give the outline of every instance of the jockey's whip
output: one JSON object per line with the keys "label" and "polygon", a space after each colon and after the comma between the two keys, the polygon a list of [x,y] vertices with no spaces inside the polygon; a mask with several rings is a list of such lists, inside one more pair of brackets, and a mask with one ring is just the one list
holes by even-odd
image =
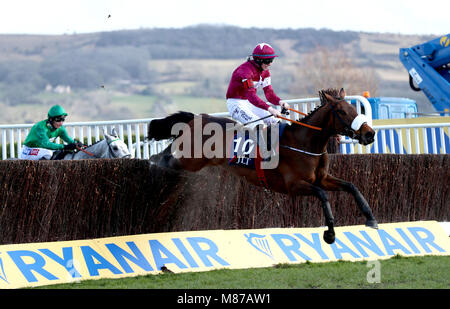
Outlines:
{"label": "jockey's whip", "polygon": [[[238,126],[239,129],[250,124],[266,119],[271,117],[275,115],[269,114],[271,115],[268,115],[264,117],[258,119],[245,123]],[[287,114],[287,115],[289,114],[283,106],[281,113],[283,114]],[[233,128],[231,129],[235,129],[237,128]]]}
{"label": "jockey's whip", "polygon": [[266,119],[273,116],[272,114],[269,115],[255,120],[242,124],[240,124],[236,126],[226,129],[226,131],[238,130],[250,124]]}
{"label": "jockey's whip", "polygon": [[273,115],[271,114],[269,115],[264,117],[248,122],[242,125],[245,126],[259,121],[272,117]]}

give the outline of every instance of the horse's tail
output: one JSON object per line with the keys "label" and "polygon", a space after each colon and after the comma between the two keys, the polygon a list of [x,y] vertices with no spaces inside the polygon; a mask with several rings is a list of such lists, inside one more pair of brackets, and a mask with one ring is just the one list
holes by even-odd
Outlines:
{"label": "horse's tail", "polygon": [[194,119],[195,115],[189,112],[180,111],[167,117],[162,119],[158,119],[152,120],[148,126],[148,139],[153,139],[157,140],[168,139],[176,136],[171,131],[173,126],[177,123],[187,123]]}

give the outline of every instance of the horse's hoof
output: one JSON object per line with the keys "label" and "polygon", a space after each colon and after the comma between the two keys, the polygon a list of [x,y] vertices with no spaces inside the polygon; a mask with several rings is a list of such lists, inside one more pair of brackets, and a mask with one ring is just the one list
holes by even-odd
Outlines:
{"label": "horse's hoof", "polygon": [[371,220],[367,220],[365,225],[368,227],[375,228],[373,229],[378,229],[378,224],[376,220],[374,219],[369,219]]}
{"label": "horse's hoof", "polygon": [[323,238],[326,243],[330,244],[334,243],[335,239],[335,234],[334,232],[326,231],[325,231],[323,235]]}

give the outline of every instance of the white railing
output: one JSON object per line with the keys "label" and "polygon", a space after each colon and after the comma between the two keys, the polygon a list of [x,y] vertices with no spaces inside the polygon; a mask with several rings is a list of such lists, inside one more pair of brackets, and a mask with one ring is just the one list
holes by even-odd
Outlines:
{"label": "white railing", "polygon": [[[149,157],[149,147],[139,147],[134,150],[134,144],[140,144],[141,139],[146,139],[147,135],[147,125],[153,118],[147,119],[123,120],[100,121],[92,122],[69,122],[64,124],[70,136],[84,142],[88,145],[90,145],[100,140],[103,135],[103,131],[111,133],[114,127],[121,139],[126,142],[131,153],[134,153],[137,158]],[[33,124],[18,124],[16,125],[0,125],[2,153],[2,159],[13,158],[17,158],[23,142],[28,134]],[[55,142],[59,142],[58,138]]]}
{"label": "white railing", "polygon": [[[372,126],[376,132],[376,139],[374,143],[368,146],[363,146],[348,138],[341,138],[341,152],[345,154],[366,153],[397,153],[401,154],[424,153],[450,153],[449,136],[450,123],[432,123],[428,124],[394,125]],[[120,138],[126,142],[134,158],[148,159],[152,155],[158,153],[168,146],[169,141],[147,141],[147,126],[153,118],[145,119],[100,121],[90,122],[71,122],[65,123],[69,135],[76,139],[83,141],[89,145],[100,140],[104,130],[110,133],[114,127]],[[23,142],[33,124],[18,124],[16,125],[0,125],[1,159],[17,158]],[[320,101],[319,98],[306,98],[302,99],[286,100],[294,109],[307,113],[316,108]],[[356,100],[357,113],[361,113],[361,106],[364,106],[366,116],[371,119],[371,110],[370,105],[364,97],[358,96],[347,96],[346,100]],[[221,117],[229,116],[228,112],[212,114]],[[292,112],[289,117],[293,118],[297,116]]]}
{"label": "white railing", "polygon": [[[300,111],[304,113],[308,113],[312,110],[316,108],[320,103],[320,98],[307,98],[303,99],[281,100],[288,103],[292,106],[292,108]],[[372,126],[372,111],[371,106],[369,102],[365,97],[361,96],[347,96],[344,98],[348,101],[355,101],[357,113],[360,114],[362,113],[361,105],[364,107],[364,113],[369,120],[369,125]],[[290,117],[295,116],[294,114]],[[293,114],[295,113],[290,113]]]}
{"label": "white railing", "polygon": [[376,133],[375,140],[373,144],[366,146],[361,145],[357,141],[346,138],[341,138],[341,153],[346,154],[379,153],[404,154],[450,154],[450,123],[429,123],[425,124],[414,124],[388,125],[372,126]]}
{"label": "white railing", "polygon": [[[105,130],[111,134],[113,126],[118,133],[120,138],[126,142],[130,151],[134,158],[140,158],[147,159],[152,155],[161,151],[168,145],[169,141],[162,141],[156,142],[147,140],[147,126],[153,118],[145,118],[147,119],[124,120],[99,121],[91,122],[68,122],[64,124],[67,129],[70,136],[84,142],[89,145],[98,141],[103,134],[102,131]],[[17,158],[22,146],[22,144],[33,124],[18,124],[14,125],[0,125],[1,146],[2,150],[1,159]],[[307,113],[316,108],[320,101],[320,98],[304,98],[302,99],[285,100],[295,109]],[[371,107],[367,99],[361,96],[347,96],[346,100],[355,100],[358,113],[361,113],[361,105],[364,106],[365,113],[368,119],[372,119]],[[229,117],[229,112],[212,114],[219,117]],[[289,117],[294,120],[297,115],[292,112]]]}

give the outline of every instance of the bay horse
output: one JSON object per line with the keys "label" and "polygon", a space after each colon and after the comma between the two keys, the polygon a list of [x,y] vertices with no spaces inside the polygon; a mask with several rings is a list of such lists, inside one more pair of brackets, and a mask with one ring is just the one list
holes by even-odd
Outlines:
{"label": "bay horse", "polygon": [[[286,126],[279,140],[278,165],[274,168],[265,170],[266,183],[269,190],[293,196],[304,195],[311,195],[316,197],[320,200],[328,229],[324,233],[323,238],[329,245],[335,241],[334,220],[328,199],[326,191],[344,191],[352,194],[360,210],[366,219],[365,225],[377,229],[378,225],[367,202],[361,193],[352,183],[335,177],[329,174],[329,159],[326,149],[330,137],[338,135],[344,135],[358,140],[359,144],[366,145],[374,142],[375,131],[368,125],[363,115],[358,115],[355,107],[345,101],[345,89],[339,89],[328,89],[319,91],[321,105],[307,115],[298,122]],[[194,131],[194,122],[200,120],[203,130],[211,123],[221,127],[225,131],[229,125],[237,125],[235,121],[227,118],[215,117],[205,114],[196,115],[188,112],[178,112],[165,118],[152,120],[148,127],[148,138],[158,140],[174,138],[173,143],[160,153],[151,157],[151,161],[160,166],[196,172],[207,166],[217,165],[230,170],[235,174],[244,177],[248,182],[258,186],[263,186],[255,170],[244,167],[229,165],[230,154],[226,154],[228,147],[224,147],[221,154],[212,156],[205,153],[196,157],[188,157],[178,156],[172,147],[179,139],[187,137],[191,139],[191,148],[197,143],[205,144],[212,135],[212,131],[204,132],[200,137]],[[190,131],[184,131],[180,134],[172,130],[173,125],[181,123],[185,124]],[[222,140],[223,144],[231,144],[226,135]]]}

